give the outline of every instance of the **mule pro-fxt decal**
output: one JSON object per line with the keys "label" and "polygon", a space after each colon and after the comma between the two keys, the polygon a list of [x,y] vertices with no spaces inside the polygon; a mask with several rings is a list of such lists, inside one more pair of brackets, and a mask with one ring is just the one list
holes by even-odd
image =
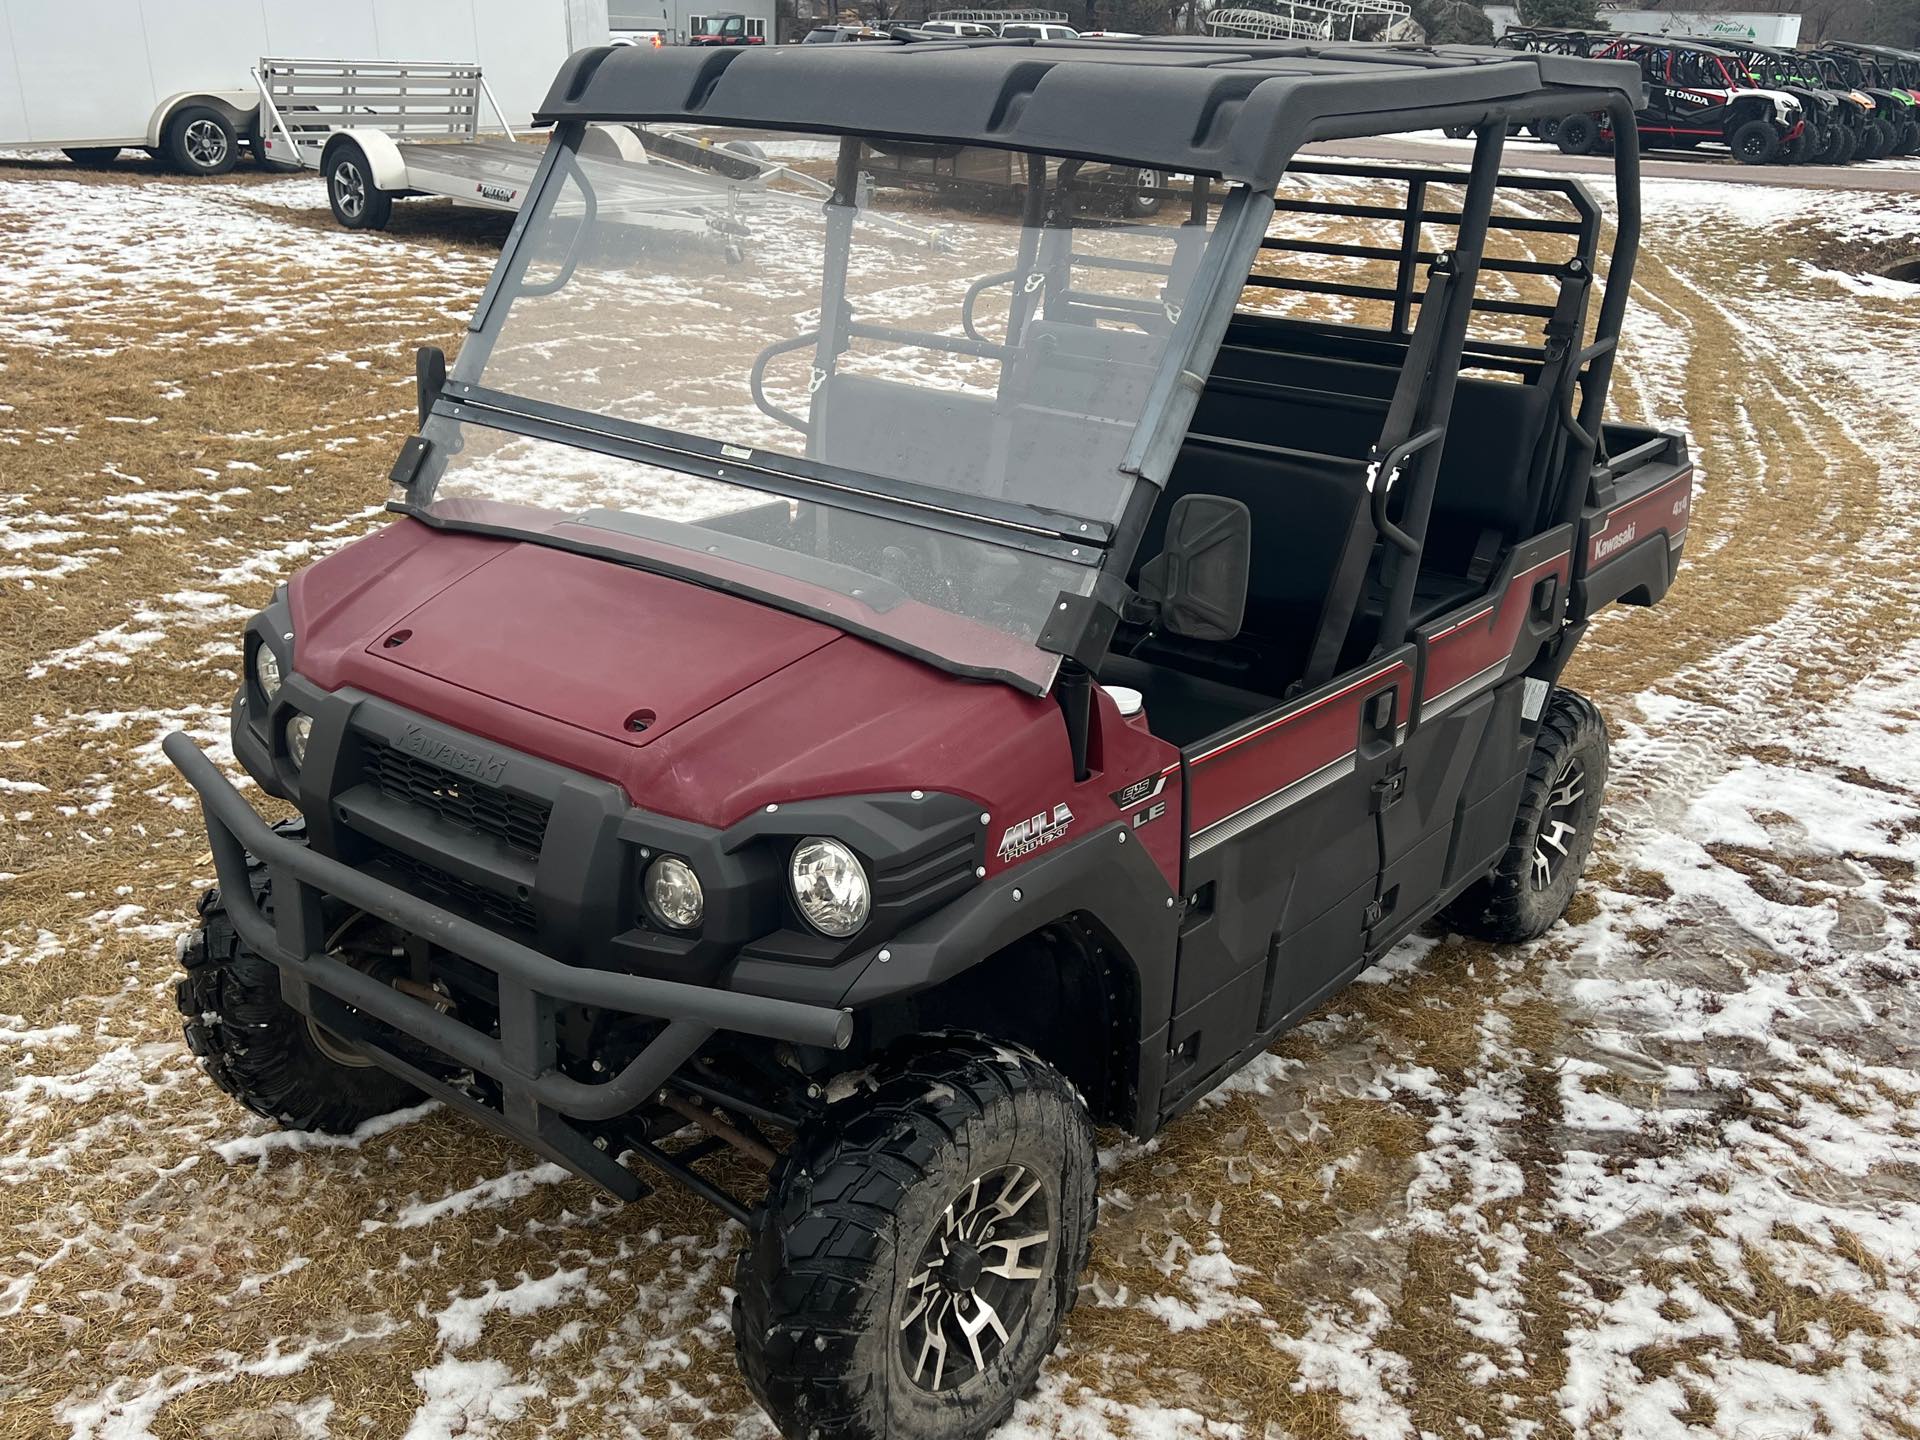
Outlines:
{"label": "mule pro-fxt decal", "polygon": [[1054,805],[1050,812],[1043,811],[1007,827],[1002,836],[996,854],[1002,863],[1021,858],[1046,845],[1063,837],[1069,829],[1074,817],[1069,805],[1063,802]]}

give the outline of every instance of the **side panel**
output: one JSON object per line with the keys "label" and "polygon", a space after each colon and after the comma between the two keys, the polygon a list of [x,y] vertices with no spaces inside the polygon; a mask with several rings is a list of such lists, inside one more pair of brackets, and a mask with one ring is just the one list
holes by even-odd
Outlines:
{"label": "side panel", "polygon": [[0,132],[0,141],[11,143],[140,142],[159,95],[148,60],[140,0],[74,0],[59,5],[24,0],[11,0],[8,13],[21,106],[26,121],[23,133]]}
{"label": "side panel", "polygon": [[142,0],[141,7],[156,103],[185,91],[252,92],[249,71],[264,53],[267,35],[263,7],[259,0]]}
{"label": "side panel", "polygon": [[1185,758],[1190,834],[1165,1110],[1212,1082],[1259,1035],[1276,1029],[1360,962],[1368,910],[1375,897],[1381,856],[1371,814],[1372,785],[1390,766],[1413,678],[1411,652],[1349,675],[1244,727],[1193,747]]}
{"label": "side panel", "polygon": [[[381,58],[377,45],[373,0],[330,0],[325,6],[316,6],[303,0],[263,0],[268,49],[262,53],[281,58]],[[470,57],[432,56],[422,55],[403,58],[465,59]]]}
{"label": "side panel", "polygon": [[31,4],[34,0],[0,0],[0,145],[11,144],[25,138],[28,133],[28,122],[22,90],[21,70],[18,64],[18,49],[12,33],[11,12],[16,4]]}

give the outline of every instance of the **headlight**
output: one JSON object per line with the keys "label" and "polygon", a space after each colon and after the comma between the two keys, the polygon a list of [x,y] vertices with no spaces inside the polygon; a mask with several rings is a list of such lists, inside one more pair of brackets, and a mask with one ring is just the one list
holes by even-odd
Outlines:
{"label": "headlight", "polygon": [[648,905],[656,919],[673,928],[688,929],[699,924],[703,916],[704,902],[702,887],[692,867],[684,860],[674,856],[663,856],[652,863],[646,875],[645,888]]}
{"label": "headlight", "polygon": [[282,675],[279,661],[275,653],[266,643],[262,642],[255,649],[253,665],[254,675],[266,699],[270,702],[277,696],[282,684]]}
{"label": "headlight", "polygon": [[296,713],[286,724],[286,738],[288,753],[296,768],[303,767],[313,723],[310,716]]}
{"label": "headlight", "polygon": [[794,898],[805,920],[828,937],[844,938],[853,934],[866,922],[870,911],[870,891],[867,877],[859,860],[846,846],[833,839],[810,837],[795,845],[790,864],[790,878]]}

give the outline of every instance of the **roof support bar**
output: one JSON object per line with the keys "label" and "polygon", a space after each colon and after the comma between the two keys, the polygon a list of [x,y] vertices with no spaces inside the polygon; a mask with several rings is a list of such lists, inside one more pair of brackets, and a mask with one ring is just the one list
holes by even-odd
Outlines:
{"label": "roof support bar", "polygon": [[[1457,359],[1462,351],[1499,174],[1505,138],[1504,117],[1481,125],[1464,198],[1451,284],[1445,297],[1446,315],[1438,338],[1436,362],[1413,429],[1442,428],[1441,438],[1415,453],[1402,483],[1408,487],[1398,526],[1414,542],[1423,544],[1458,373]],[[1420,556],[1395,548],[1385,561],[1391,586],[1379,633],[1380,646],[1397,645],[1407,631]],[[1386,483],[1387,477],[1379,476],[1375,484]]]}

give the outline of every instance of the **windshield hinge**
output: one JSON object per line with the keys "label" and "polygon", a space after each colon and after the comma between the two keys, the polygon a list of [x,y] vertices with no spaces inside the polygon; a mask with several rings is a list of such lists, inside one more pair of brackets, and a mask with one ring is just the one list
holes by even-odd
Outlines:
{"label": "windshield hinge", "polygon": [[1096,576],[1092,593],[1086,596],[1060,591],[1050,609],[1048,620],[1035,642],[1038,648],[1071,660],[1093,672],[1105,656],[1128,603],[1134,599],[1133,593],[1123,582],[1102,573]]}

